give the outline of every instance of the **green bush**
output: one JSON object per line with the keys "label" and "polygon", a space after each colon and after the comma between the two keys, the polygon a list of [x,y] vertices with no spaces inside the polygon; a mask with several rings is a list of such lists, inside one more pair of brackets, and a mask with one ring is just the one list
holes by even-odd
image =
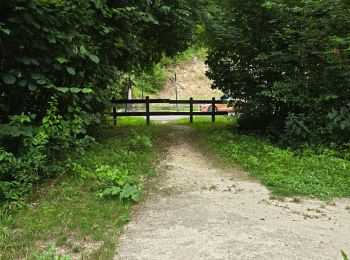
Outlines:
{"label": "green bush", "polygon": [[[189,47],[197,17],[192,11],[192,2],[183,0],[169,1],[124,1],[52,0],[48,1],[34,0],[25,0],[1,1],[0,8],[0,170],[0,203],[4,205],[12,201],[21,200],[34,183],[63,170],[65,166],[59,160],[72,148],[77,148],[83,153],[82,145],[89,142],[90,138],[84,138],[91,126],[99,124],[106,119],[104,115],[110,113],[110,101],[111,95],[117,96],[122,94],[123,88],[120,79],[124,74],[134,71],[147,70],[160,62],[163,54],[173,56]],[[150,76],[154,84],[165,79],[158,66]]]}
{"label": "green bush", "polygon": [[[111,197],[129,200],[136,202],[140,201],[140,192],[141,188],[139,188],[141,165],[135,169],[130,167],[130,163],[129,165],[124,162],[117,164],[114,163],[110,165],[98,163],[89,167],[76,163],[72,163],[72,171],[77,174],[82,180],[93,180],[96,184],[98,188],[97,194],[102,197]],[[138,134],[135,130],[131,130],[128,137],[124,140],[125,144],[125,147],[121,147],[114,156],[118,154],[125,159],[132,161],[137,154],[148,154],[153,146],[150,136],[146,134]],[[134,163],[133,165],[138,165]]]}
{"label": "green bush", "polygon": [[311,146],[316,145],[342,148],[342,144],[349,143],[350,131],[349,125],[350,81],[350,36],[348,28],[350,27],[349,2],[341,0],[331,1],[322,0],[302,1],[259,0],[255,1],[225,0],[217,3],[208,19],[206,34],[209,47],[208,64],[210,68],[208,75],[214,82],[214,87],[221,89],[228,95],[243,101],[238,109],[241,116],[239,122],[241,129],[258,131],[275,139],[282,137],[291,144],[297,142]]}
{"label": "green bush", "polygon": [[151,94],[156,94],[160,91],[167,81],[168,78],[165,72],[165,70],[163,66],[159,63],[154,66],[151,70],[143,72],[139,75],[138,74],[136,83],[138,88],[142,90],[143,87],[144,93]]}

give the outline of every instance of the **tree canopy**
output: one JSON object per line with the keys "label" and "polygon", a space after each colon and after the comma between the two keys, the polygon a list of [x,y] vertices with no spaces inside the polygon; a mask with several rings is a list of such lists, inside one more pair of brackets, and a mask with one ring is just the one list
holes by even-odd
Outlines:
{"label": "tree canopy", "polygon": [[350,96],[350,2],[342,0],[329,1],[317,0],[296,1],[292,0],[251,1],[235,0],[224,0],[216,3],[216,10],[210,16],[207,26],[207,39],[209,47],[208,64],[210,68],[208,75],[214,82],[215,87],[236,98],[242,100],[240,110],[241,115],[239,120],[241,129],[256,130],[276,138],[281,138],[293,145],[296,139],[307,144],[340,145],[349,142],[350,132],[350,118],[349,114]]}
{"label": "tree canopy", "polygon": [[123,89],[119,79],[122,73],[131,73],[153,67],[164,55],[173,56],[184,50],[190,45],[198,14],[193,10],[195,1],[177,0],[143,0],[139,1],[85,0],[15,0],[0,2],[0,200],[18,198],[35,182],[48,175],[60,170],[55,163],[62,152],[71,147],[78,147],[90,139],[84,137],[89,126],[101,122],[109,112],[108,107],[112,95],[118,95]]}

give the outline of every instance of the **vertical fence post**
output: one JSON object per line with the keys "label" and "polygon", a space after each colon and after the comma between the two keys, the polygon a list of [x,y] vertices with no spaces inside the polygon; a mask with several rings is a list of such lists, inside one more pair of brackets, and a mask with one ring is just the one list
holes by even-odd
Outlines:
{"label": "vertical fence post", "polygon": [[[175,72],[174,81],[175,85],[176,97],[176,101],[178,101],[178,92],[177,79],[177,75]],[[178,105],[178,103],[176,103],[176,111],[179,112]]]}
{"label": "vertical fence post", "polygon": [[146,96],[146,117],[147,125],[150,125],[150,109],[149,96]]}
{"label": "vertical fence post", "polygon": [[113,108],[113,118],[114,120],[113,121],[115,127],[117,124],[117,115],[116,102],[116,98],[114,97],[112,98]]}
{"label": "vertical fence post", "polygon": [[216,108],[215,110],[216,106],[215,97],[213,97],[212,100],[212,122],[215,122]]}
{"label": "vertical fence post", "polygon": [[193,123],[193,97],[191,97],[190,100],[190,123]]}

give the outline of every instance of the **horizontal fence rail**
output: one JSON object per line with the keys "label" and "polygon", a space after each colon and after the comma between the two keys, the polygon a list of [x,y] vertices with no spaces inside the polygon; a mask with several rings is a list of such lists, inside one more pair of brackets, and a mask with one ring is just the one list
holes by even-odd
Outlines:
{"label": "horizontal fence rail", "polygon": [[[114,98],[112,100],[113,107],[113,111],[112,115],[114,120],[114,125],[117,125],[117,118],[123,116],[129,117],[140,116],[145,116],[146,118],[147,125],[150,125],[150,116],[169,116],[173,115],[182,116],[190,116],[190,122],[193,123],[193,116],[211,116],[214,123],[217,115],[228,115],[228,112],[216,111],[216,104],[224,104],[227,102],[212,98],[212,100],[194,100],[191,98],[188,100],[182,100],[160,99],[150,99],[147,95],[146,99],[118,100]],[[152,112],[150,108],[150,104],[189,104],[189,112],[178,111],[156,112]],[[145,104],[145,112],[117,112],[117,108],[116,105],[127,105],[130,104]],[[195,104],[212,105],[212,112],[195,112],[193,106]]]}
{"label": "horizontal fence rail", "polygon": [[[149,104],[195,104],[212,104],[212,100],[180,100],[162,99],[149,99]],[[112,103],[117,104],[145,104],[147,99],[148,98],[144,99],[140,99],[122,100],[112,100]],[[217,100],[215,100],[215,104],[222,104],[226,103],[225,101]]]}

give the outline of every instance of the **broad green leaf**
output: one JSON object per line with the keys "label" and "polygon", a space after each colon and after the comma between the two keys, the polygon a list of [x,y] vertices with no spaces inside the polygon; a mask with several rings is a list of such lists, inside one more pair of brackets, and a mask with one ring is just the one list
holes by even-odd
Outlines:
{"label": "broad green leaf", "polygon": [[8,35],[10,35],[11,31],[8,29],[0,29],[1,31]]}
{"label": "broad green leaf", "polygon": [[31,63],[38,66],[41,64],[37,61],[39,60],[34,59],[36,58],[31,58]]}
{"label": "broad green leaf", "polygon": [[99,57],[95,55],[91,54],[90,56],[89,54],[89,58],[94,62],[98,64],[100,61]]}
{"label": "broad green leaf", "polygon": [[88,52],[85,47],[86,46],[81,45],[83,46],[80,46],[80,53],[84,55],[84,54],[88,53]]}
{"label": "broad green leaf", "polygon": [[41,79],[44,77],[42,74],[36,73],[31,73],[31,75],[32,79],[36,80]]}
{"label": "broad green leaf", "polygon": [[69,60],[62,56],[55,59],[61,64],[68,62]]}
{"label": "broad green leaf", "polygon": [[70,67],[66,67],[67,72],[72,75],[75,75],[76,73],[74,68]]}
{"label": "broad green leaf", "polygon": [[15,83],[16,82],[16,78],[11,74],[7,73],[3,75],[2,74],[2,78],[5,84],[11,85]]}
{"label": "broad green leaf", "polygon": [[28,84],[28,89],[31,91],[36,91],[37,90],[37,86],[35,84],[31,83]]}
{"label": "broad green leaf", "polygon": [[94,91],[92,89],[88,88],[83,88],[82,91],[82,93],[87,94],[93,93]]}
{"label": "broad green leaf", "polygon": [[81,92],[81,89],[77,88],[69,88],[70,92],[74,93],[78,93]]}
{"label": "broad green leaf", "polygon": [[40,85],[44,85],[47,81],[42,79],[38,79],[40,80],[37,80],[37,83]]}
{"label": "broad green leaf", "polygon": [[56,87],[52,84],[49,84],[44,87],[48,88],[52,88]]}
{"label": "broad green leaf", "polygon": [[57,90],[63,93],[67,93],[69,90],[69,88],[63,87],[58,87]]}

